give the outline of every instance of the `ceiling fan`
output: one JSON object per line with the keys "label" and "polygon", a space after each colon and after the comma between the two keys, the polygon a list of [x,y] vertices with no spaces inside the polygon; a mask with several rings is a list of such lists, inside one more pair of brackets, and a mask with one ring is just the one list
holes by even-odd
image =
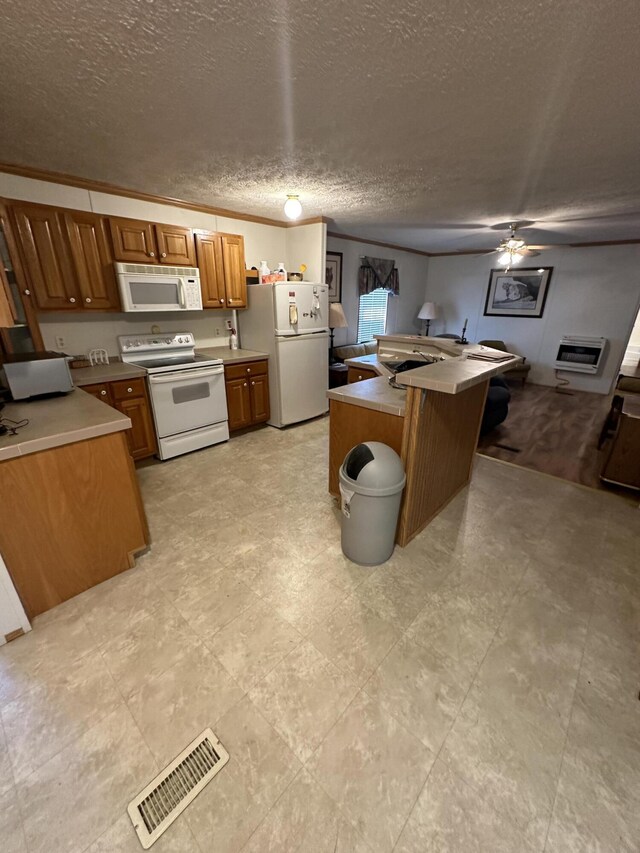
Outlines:
{"label": "ceiling fan", "polygon": [[528,246],[525,240],[515,234],[519,224],[514,222],[509,226],[510,230],[509,236],[501,241],[498,247],[489,253],[497,252],[499,255],[497,262],[505,267],[505,270],[521,262],[523,258],[539,256],[540,252],[537,250],[543,247],[532,246]]}

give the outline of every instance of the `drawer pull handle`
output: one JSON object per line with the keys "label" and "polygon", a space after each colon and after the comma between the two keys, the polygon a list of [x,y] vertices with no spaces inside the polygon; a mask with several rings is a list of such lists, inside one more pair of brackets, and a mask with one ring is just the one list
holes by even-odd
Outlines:
{"label": "drawer pull handle", "polygon": [[131,393],[133,389],[130,387],[128,387],[127,390],[128,393]]}
{"label": "drawer pull handle", "polygon": [[31,292],[29,289],[25,289],[23,294],[29,296]]}
{"label": "drawer pull handle", "polygon": [[252,369],[248,368],[246,370],[247,373],[250,373],[250,370]]}
{"label": "drawer pull handle", "polygon": [[106,390],[101,390],[100,393],[102,396],[106,396],[107,392]]}

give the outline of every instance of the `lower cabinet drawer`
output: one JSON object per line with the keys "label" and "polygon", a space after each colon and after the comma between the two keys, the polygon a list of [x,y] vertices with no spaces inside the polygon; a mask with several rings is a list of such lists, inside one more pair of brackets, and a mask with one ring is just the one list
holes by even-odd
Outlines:
{"label": "lower cabinet drawer", "polygon": [[80,386],[81,390],[92,395],[97,398],[102,400],[110,404],[112,403],[112,399],[109,384],[107,383],[102,383],[98,384]]}
{"label": "lower cabinet drawer", "polygon": [[225,365],[225,379],[230,380],[245,378],[249,376],[263,375],[268,373],[268,363],[266,359],[261,361],[249,362],[239,364]]}
{"label": "lower cabinet drawer", "polygon": [[145,396],[145,380],[141,378],[135,378],[137,379],[121,380],[115,381],[110,383],[112,393],[114,400],[122,400],[135,397]]}
{"label": "lower cabinet drawer", "polygon": [[379,374],[374,371],[349,366],[348,371],[348,382],[349,384],[374,378],[376,378]]}

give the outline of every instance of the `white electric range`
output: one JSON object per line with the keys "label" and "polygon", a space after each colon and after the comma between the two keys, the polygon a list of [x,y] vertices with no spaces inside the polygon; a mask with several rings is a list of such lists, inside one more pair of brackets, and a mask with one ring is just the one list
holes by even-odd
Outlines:
{"label": "white electric range", "polygon": [[145,369],[148,375],[149,392],[158,441],[159,459],[166,459],[227,440],[229,436],[223,361],[195,350],[195,338],[191,332],[172,333],[127,335],[118,337],[122,361]]}

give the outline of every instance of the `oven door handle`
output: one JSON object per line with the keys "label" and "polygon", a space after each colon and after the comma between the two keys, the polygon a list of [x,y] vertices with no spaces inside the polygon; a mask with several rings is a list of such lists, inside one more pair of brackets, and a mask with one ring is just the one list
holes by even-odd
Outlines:
{"label": "oven door handle", "polygon": [[222,375],[224,372],[224,367],[220,366],[213,368],[204,368],[200,370],[182,370],[166,374],[154,375],[149,375],[149,380],[151,384],[159,384],[174,383],[178,380],[183,379],[198,379]]}

